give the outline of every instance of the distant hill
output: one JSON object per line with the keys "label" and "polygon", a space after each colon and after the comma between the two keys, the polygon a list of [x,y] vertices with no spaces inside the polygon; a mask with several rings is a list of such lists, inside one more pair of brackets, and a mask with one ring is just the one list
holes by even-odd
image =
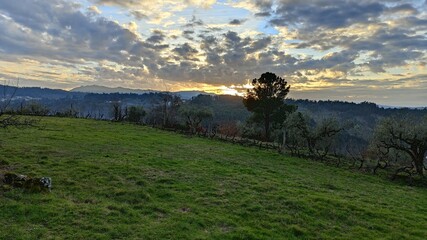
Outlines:
{"label": "distant hill", "polygon": [[[167,92],[165,91],[146,90],[138,89],[133,89],[120,87],[112,88],[103,86],[95,85],[90,85],[86,86],[83,86],[77,87],[69,91],[73,92],[92,93],[121,93],[142,94],[150,93],[163,92]],[[214,95],[201,91],[180,91],[176,92],[171,92],[178,95],[183,99],[190,99],[201,94],[210,95]]]}
{"label": "distant hill", "polygon": [[[25,100],[38,99],[50,99],[73,98],[81,98],[88,94],[88,93],[103,94],[119,93],[120,94],[139,94],[139,95],[151,93],[167,93],[164,91],[147,90],[124,88],[120,87],[114,88],[96,85],[92,85],[84,86],[77,87],[68,91],[60,89],[55,89],[35,87],[19,87],[0,85],[1,92],[0,99],[9,97],[13,95],[15,100],[21,99]],[[197,96],[201,94],[206,95],[210,95],[212,96],[216,94],[207,93],[202,91],[179,91],[170,93],[180,96],[182,99],[187,100]]]}
{"label": "distant hill", "polygon": [[427,106],[423,107],[401,107],[397,106],[383,105],[378,105],[378,107],[385,109],[399,109],[404,108],[411,109],[420,110],[427,109]]}
{"label": "distant hill", "polygon": [[71,89],[70,92],[74,92],[93,93],[124,93],[143,94],[152,92],[156,92],[158,91],[149,90],[133,89],[120,87],[112,88],[103,86],[95,85],[88,85],[86,86],[82,86]]}
{"label": "distant hill", "polygon": [[74,97],[83,96],[84,94],[77,92],[70,92],[65,90],[59,89],[55,89],[35,87],[16,87],[10,86],[0,85],[1,92],[0,99],[3,98],[12,96],[16,99],[57,99]]}

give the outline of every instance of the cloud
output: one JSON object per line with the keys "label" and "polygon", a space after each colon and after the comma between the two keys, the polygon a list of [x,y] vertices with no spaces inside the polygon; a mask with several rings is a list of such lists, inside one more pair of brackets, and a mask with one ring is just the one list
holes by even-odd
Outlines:
{"label": "cloud", "polygon": [[255,13],[255,16],[260,17],[267,17],[271,16],[271,13],[269,12],[259,12]]}
{"label": "cloud", "polygon": [[254,0],[254,5],[258,8],[263,11],[267,11],[271,9],[273,5],[274,0]]}
{"label": "cloud", "polygon": [[197,50],[191,46],[187,43],[185,43],[177,47],[172,50],[179,55],[181,59],[182,58],[188,60],[192,59],[197,61],[197,59],[195,57],[195,56],[198,52],[198,50]]}
{"label": "cloud", "polygon": [[330,1],[320,0],[307,2],[303,1],[281,1],[278,5],[273,18],[270,22],[275,25],[282,26],[288,26],[296,28],[302,28],[308,30],[317,30],[320,28],[336,28],[347,27],[357,23],[368,23],[374,21],[379,18],[386,8],[383,4],[374,2],[346,1]]}
{"label": "cloud", "polygon": [[159,30],[155,30],[152,35],[148,38],[147,39],[146,41],[148,42],[155,43],[160,43],[164,41],[166,36],[165,36],[163,32]]}
{"label": "cloud", "polygon": [[[132,22],[124,27],[117,23],[102,17],[95,17],[83,14],[76,6],[60,0],[44,1],[35,1],[23,0],[23,3],[0,2],[0,11],[7,13],[8,17],[0,19],[0,28],[4,34],[0,35],[0,48],[9,55],[16,55],[18,59],[23,57],[37,59],[50,62],[57,61],[56,64],[69,63],[82,64],[86,63],[108,61],[123,64],[140,66],[144,65],[144,61],[134,62],[129,59],[138,58],[142,55],[148,60],[155,60],[160,58],[157,51],[148,47],[133,31],[136,31],[136,24]],[[28,8],[34,9],[28,13]]]}
{"label": "cloud", "polygon": [[[155,81],[163,81],[180,86],[191,84],[206,86],[241,85],[267,71],[286,77],[297,91],[320,89],[341,89],[343,94],[358,88],[358,83],[374,88],[384,87],[403,88],[409,93],[411,88],[424,89],[426,84],[422,79],[426,72],[427,42],[425,33],[427,29],[425,6],[413,1],[397,0],[378,1],[370,0],[350,0],[336,1],[316,0],[308,1],[286,0],[260,0],[221,2],[221,11],[225,8],[233,14],[235,9],[239,9],[233,17],[217,15],[216,1],[183,1],[167,0],[163,1],[101,0],[90,1],[96,5],[89,7],[62,0],[22,0],[18,1],[0,1],[0,62],[8,64],[0,68],[2,79],[19,76],[32,82],[54,81],[70,87],[71,82],[80,83],[101,82],[122,84],[130,87],[147,86],[159,86]],[[97,7],[105,5],[111,6],[102,12]],[[109,13],[114,12],[122,17],[117,19]],[[129,21],[129,15],[139,21]],[[22,69],[23,64],[30,67]]]}
{"label": "cloud", "polygon": [[335,85],[327,85],[323,87],[319,87],[319,84],[314,83],[312,88],[298,89],[293,84],[293,91],[290,92],[290,97],[297,98],[320,100],[328,100],[339,99],[348,101],[361,102],[365,101],[369,99],[379,104],[393,106],[405,106],[424,107],[426,103],[419,100],[426,98],[427,84],[426,80],[427,75],[422,74],[409,77],[405,77],[394,79],[384,79],[380,80],[376,79],[328,79],[329,82],[334,82]]}
{"label": "cloud", "polygon": [[185,30],[184,29],[183,34],[190,35],[188,34],[193,34],[196,32],[192,30]]}
{"label": "cloud", "polygon": [[247,19],[234,19],[230,21],[229,24],[232,25],[239,25],[243,24],[246,20]]}
{"label": "cloud", "polygon": [[193,15],[191,19],[188,23],[183,26],[187,28],[192,28],[200,26],[203,26],[204,24],[204,23],[201,19],[197,19],[196,16]]}
{"label": "cloud", "polygon": [[185,7],[192,6],[208,8],[209,7],[216,3],[216,0],[157,0],[147,1],[127,0],[90,0],[95,3],[101,5],[119,6],[128,8],[143,7],[150,5],[184,5]]}
{"label": "cloud", "polygon": [[124,29],[125,28],[129,30],[133,33],[138,36],[139,35],[138,28],[138,24],[132,21],[130,22],[129,23],[124,25]]}
{"label": "cloud", "polygon": [[144,19],[148,19],[149,18],[148,15],[143,12],[144,11],[138,10],[130,10],[130,14],[137,20],[140,21]]}
{"label": "cloud", "polygon": [[98,7],[94,5],[87,8],[90,12],[92,12],[96,14],[101,14],[102,13],[98,8]]}
{"label": "cloud", "polygon": [[269,46],[272,42],[272,38],[270,37],[266,37],[259,39],[253,42],[252,43],[247,49],[247,52],[250,53],[256,52],[260,50],[264,49]]}
{"label": "cloud", "polygon": [[154,23],[159,23],[167,19],[172,16],[174,12],[178,12],[190,7],[199,8],[208,8],[215,4],[217,0],[156,0],[148,1],[126,0],[89,0],[97,5],[116,6],[129,10],[130,15],[135,17],[136,20],[149,19]]}

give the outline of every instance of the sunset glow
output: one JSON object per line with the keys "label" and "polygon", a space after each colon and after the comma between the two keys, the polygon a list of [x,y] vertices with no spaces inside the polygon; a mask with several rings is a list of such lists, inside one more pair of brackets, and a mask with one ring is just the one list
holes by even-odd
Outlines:
{"label": "sunset glow", "polygon": [[35,86],[67,89],[87,85],[175,91],[184,90],[197,90],[220,94],[241,95],[246,91],[243,85],[264,72],[273,72],[285,78],[293,88],[289,96],[296,98],[372,101],[381,104],[408,106],[425,106],[427,97],[427,38],[427,0],[386,0],[382,1],[362,0],[327,1],[323,0],[301,1],[269,0],[149,1],[119,0],[34,0],[12,1],[0,1],[0,80],[18,82],[22,86]]}

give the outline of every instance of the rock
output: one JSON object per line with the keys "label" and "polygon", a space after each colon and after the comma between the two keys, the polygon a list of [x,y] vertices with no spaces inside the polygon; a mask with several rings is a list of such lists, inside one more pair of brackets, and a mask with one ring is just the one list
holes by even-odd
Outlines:
{"label": "rock", "polygon": [[24,184],[28,179],[29,178],[25,175],[22,175],[13,173],[5,173],[3,182],[14,187],[18,187],[20,188],[24,186]]}
{"label": "rock", "polygon": [[52,182],[51,178],[47,177],[37,178],[31,178],[25,175],[23,175],[12,173],[5,173],[3,178],[3,182],[7,185],[9,185],[15,188],[22,188],[27,190],[31,192],[50,192],[52,187]]}
{"label": "rock", "polygon": [[52,186],[52,182],[51,178],[47,177],[43,177],[40,179],[40,183],[43,188],[48,190],[50,193]]}

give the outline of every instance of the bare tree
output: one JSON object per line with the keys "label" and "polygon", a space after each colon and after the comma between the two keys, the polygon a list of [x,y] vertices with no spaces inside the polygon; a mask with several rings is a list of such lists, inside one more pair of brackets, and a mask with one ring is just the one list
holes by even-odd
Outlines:
{"label": "bare tree", "polygon": [[124,120],[126,118],[127,114],[127,108],[123,108],[122,103],[119,101],[113,101],[112,104],[112,109],[113,121],[119,122]]}
{"label": "bare tree", "polygon": [[409,169],[413,169],[419,176],[424,176],[424,172],[426,168],[424,161],[424,156],[427,151],[427,116],[422,119],[411,119],[407,117],[397,118],[384,118],[378,125],[374,134],[374,142],[382,152],[388,152],[391,150],[396,150],[404,153],[411,158],[411,166],[405,166],[399,169],[396,173],[403,172],[409,173]]}
{"label": "bare tree", "polygon": [[230,137],[233,142],[237,135],[239,135],[239,128],[236,122],[231,121],[227,121],[229,122],[226,122],[219,124],[218,128],[218,132],[223,135],[224,135],[226,139]]}
{"label": "bare tree", "polygon": [[186,124],[190,130],[192,134],[196,133],[202,122],[204,120],[213,116],[213,114],[211,110],[206,108],[202,108],[189,105],[183,105],[179,110],[180,114],[185,118]]}
{"label": "bare tree", "polygon": [[176,124],[179,107],[182,105],[182,101],[180,97],[176,95],[170,94],[164,94],[163,99],[162,108],[163,116],[163,127],[170,127]]}
{"label": "bare tree", "polygon": [[25,126],[30,126],[34,124],[36,120],[32,119],[23,118],[16,114],[16,110],[15,112],[11,107],[11,104],[15,96],[18,89],[18,82],[17,85],[12,87],[10,86],[10,82],[6,82],[3,86],[3,95],[0,100],[0,128],[16,127]]}
{"label": "bare tree", "polygon": [[324,119],[317,124],[306,115],[296,111],[295,113],[291,114],[285,122],[286,129],[288,129],[287,147],[292,151],[300,153],[302,149],[307,149],[310,155],[322,160],[327,156],[333,143],[333,139],[344,129],[339,124],[335,118],[328,118]]}
{"label": "bare tree", "polygon": [[358,169],[361,170],[367,160],[368,156],[368,149],[364,146],[363,146],[352,144],[352,142],[351,141],[346,144],[346,148],[347,156],[353,161],[352,166],[353,167],[355,166],[357,162],[359,162],[359,166]]}

